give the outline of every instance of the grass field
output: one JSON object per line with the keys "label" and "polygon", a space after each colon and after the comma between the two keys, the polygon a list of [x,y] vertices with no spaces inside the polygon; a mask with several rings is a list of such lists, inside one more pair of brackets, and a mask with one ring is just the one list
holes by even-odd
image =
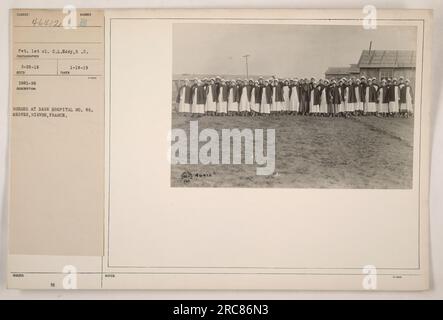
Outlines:
{"label": "grass field", "polygon": [[[276,131],[276,162],[274,174],[269,176],[256,176],[256,165],[171,165],[171,186],[176,187],[265,187],[288,188],[374,188],[403,189],[412,187],[413,137],[413,118],[382,118],[371,116],[344,118],[331,118],[281,115],[266,117],[229,117],[207,116],[198,118],[200,131],[205,128],[222,129],[237,128],[264,129],[273,127]],[[192,118],[172,113],[172,128],[182,128],[189,133],[189,122]],[[183,179],[184,173],[191,174],[191,179]]]}

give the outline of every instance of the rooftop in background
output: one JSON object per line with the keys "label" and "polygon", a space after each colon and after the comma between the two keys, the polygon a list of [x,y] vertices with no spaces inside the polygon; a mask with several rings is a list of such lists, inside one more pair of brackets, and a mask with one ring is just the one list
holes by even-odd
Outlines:
{"label": "rooftop in background", "polygon": [[415,51],[409,50],[363,50],[359,60],[358,65],[361,68],[415,68],[416,56]]}
{"label": "rooftop in background", "polygon": [[360,72],[358,65],[354,64],[352,64],[348,67],[329,67],[327,71],[326,72],[327,75],[340,75],[357,74]]}

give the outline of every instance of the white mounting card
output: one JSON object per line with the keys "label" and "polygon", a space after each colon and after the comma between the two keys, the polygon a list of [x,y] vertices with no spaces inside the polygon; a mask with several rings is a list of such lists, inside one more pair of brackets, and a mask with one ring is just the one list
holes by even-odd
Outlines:
{"label": "white mounting card", "polygon": [[233,10],[75,9],[66,10],[22,9],[11,10],[9,221],[8,287],[24,289],[199,289],[428,290],[428,242],[431,91],[430,72],[432,11],[422,10],[379,10],[371,15],[358,10],[317,10],[237,9]]}

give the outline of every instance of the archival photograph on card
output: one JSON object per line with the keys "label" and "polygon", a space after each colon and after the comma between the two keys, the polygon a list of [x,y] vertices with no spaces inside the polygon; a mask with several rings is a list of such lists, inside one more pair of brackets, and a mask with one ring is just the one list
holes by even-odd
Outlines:
{"label": "archival photograph on card", "polygon": [[173,44],[171,168],[171,187],[236,187],[409,189],[412,185],[413,157],[414,101],[416,66],[417,27],[408,26],[379,26],[375,29],[366,29],[361,25],[227,24],[190,23],[175,23],[173,27]]}

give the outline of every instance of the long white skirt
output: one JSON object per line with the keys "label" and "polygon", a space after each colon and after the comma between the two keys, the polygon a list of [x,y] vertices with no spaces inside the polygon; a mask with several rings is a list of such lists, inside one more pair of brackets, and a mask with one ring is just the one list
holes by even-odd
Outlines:
{"label": "long white skirt", "polygon": [[214,112],[216,111],[216,103],[213,99],[211,91],[209,91],[206,101],[205,107],[205,111]]}
{"label": "long white skirt", "polygon": [[377,106],[377,112],[386,113],[388,112],[388,103],[378,103]]}
{"label": "long white skirt", "polygon": [[398,113],[399,111],[399,105],[397,101],[390,101],[388,105],[388,108],[389,112],[394,113]]}
{"label": "long white skirt", "polygon": [[338,112],[344,112],[346,111],[345,107],[345,103],[343,102],[341,102],[338,106]]}
{"label": "long white skirt", "polygon": [[247,92],[246,88],[243,88],[240,100],[239,107],[239,111],[242,112],[246,111],[250,111],[250,108],[248,99]]}
{"label": "long white skirt", "polygon": [[327,113],[328,111],[327,105],[325,101],[325,103],[322,102],[320,105],[320,109],[319,112],[322,113]]}
{"label": "long white skirt", "polygon": [[325,89],[322,91],[320,104],[320,108],[319,112],[322,113],[326,113],[328,112],[328,108],[327,105]]}
{"label": "long white skirt", "polygon": [[191,111],[191,107],[189,103],[184,103],[184,101],[180,101],[178,104],[177,111],[180,113],[190,113]]}
{"label": "long white skirt", "polygon": [[286,101],[285,99],[282,103],[281,101],[281,111],[289,111],[290,109],[290,103],[289,96]]}
{"label": "long white skirt", "polygon": [[267,114],[269,114],[271,111],[271,105],[268,103],[261,103],[260,108],[260,113]]}
{"label": "long white skirt", "polygon": [[355,90],[356,98],[357,102],[355,104],[355,111],[363,111],[364,109],[364,104],[360,96],[360,92],[358,87],[356,87]]}
{"label": "long white skirt", "polygon": [[218,103],[217,101],[216,108],[216,112],[219,113],[227,113],[227,101],[219,101]]}
{"label": "long white skirt", "polygon": [[364,105],[366,106],[365,111],[366,112],[377,112],[377,110],[376,103],[374,102],[368,102]]}
{"label": "long white skirt", "polygon": [[412,114],[413,110],[413,106],[412,103],[405,102],[407,103],[401,103],[400,106],[400,111],[405,112],[411,112]]}
{"label": "long white skirt", "polygon": [[228,100],[228,111],[238,112],[238,102],[229,102]]}
{"label": "long white skirt", "polygon": [[354,112],[355,110],[355,103],[347,102],[345,102],[345,108],[346,112]]}
{"label": "long white skirt", "polygon": [[270,111],[272,112],[276,112],[277,110],[277,104],[275,100],[273,98],[272,101],[270,105]]}
{"label": "long white skirt", "polygon": [[289,95],[289,91],[285,91],[283,95],[284,102],[283,100],[282,105],[282,111],[289,111],[290,109],[290,104],[291,104]]}
{"label": "long white skirt", "polygon": [[213,97],[211,88],[209,88],[208,94],[206,98],[205,108],[205,112],[215,112],[216,110],[216,103],[217,102],[213,101]]}
{"label": "long white skirt", "polygon": [[412,97],[410,93],[410,89],[408,88],[407,87],[406,98],[406,107],[408,112],[413,113],[414,107],[412,101]]}
{"label": "long white skirt", "polygon": [[228,111],[234,112],[238,112],[238,102],[234,102],[233,93],[232,88],[229,92],[228,96],[227,107]]}
{"label": "long white skirt", "polygon": [[290,99],[289,111],[298,112],[299,112],[299,102],[297,93],[294,94],[293,93]]}
{"label": "long white skirt", "polygon": [[195,114],[204,114],[205,112],[205,105],[203,104],[192,104],[191,109],[192,109],[192,113]]}
{"label": "long white skirt", "polygon": [[312,90],[310,97],[310,99],[309,106],[310,104],[309,113],[319,113],[319,105],[314,105],[314,92]]}

